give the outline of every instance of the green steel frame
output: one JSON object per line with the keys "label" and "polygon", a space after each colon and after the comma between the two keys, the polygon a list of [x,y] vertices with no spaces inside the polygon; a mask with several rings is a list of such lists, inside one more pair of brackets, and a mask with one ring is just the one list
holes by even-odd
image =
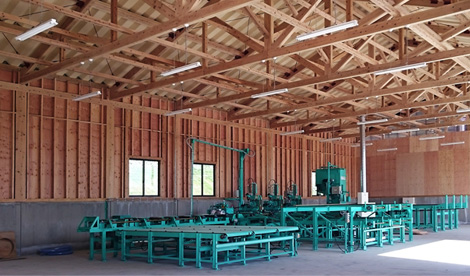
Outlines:
{"label": "green steel frame", "polygon": [[[114,216],[110,219],[106,219],[100,220],[99,216],[91,217],[88,216],[83,218],[78,227],[77,232],[89,232],[89,249],[90,247],[89,257],[90,261],[94,259],[95,247],[95,242],[100,242],[101,248],[100,247],[101,260],[105,262],[107,253],[112,253],[115,257],[120,250],[119,235],[116,235],[118,231],[133,229],[147,229],[169,227],[175,227],[195,225],[226,225],[230,223],[229,217],[198,216],[194,217],[179,217],[133,218],[129,216]],[[108,243],[110,243],[110,247],[108,249]]]}
{"label": "green steel frame", "polygon": [[343,243],[345,253],[353,252],[355,244],[358,243],[364,251],[368,245],[376,244],[382,247],[383,243],[382,238],[384,233],[388,235],[387,240],[392,245],[394,240],[399,240],[405,242],[406,229],[411,242],[413,237],[412,231],[413,227],[412,220],[412,212],[413,208],[411,204],[369,204],[361,205],[347,204],[349,205],[340,204],[338,205],[301,205],[293,207],[284,207],[281,211],[281,217],[280,221],[282,226],[292,225],[299,227],[302,238],[307,239],[312,241],[313,250],[318,250],[319,242],[327,242],[327,248],[338,242]]}
{"label": "green steel frame", "polygon": [[[201,268],[204,262],[212,264],[212,268],[217,270],[219,265],[240,262],[244,264],[249,260],[260,259],[270,260],[275,256],[285,255],[296,256],[296,248],[295,234],[299,227],[277,227],[255,226],[186,226],[155,229],[125,230],[120,231],[121,243],[121,258],[124,262],[129,257],[141,257],[146,258],[148,263],[153,263],[153,259],[162,259],[177,260],[180,266],[184,266],[186,262],[195,262],[196,267]],[[146,241],[148,250],[139,250],[132,246],[136,241]]]}
{"label": "green steel frame", "polygon": [[449,195],[445,195],[445,202],[441,204],[414,204],[414,227],[418,229],[426,229],[428,228],[433,229],[434,232],[440,231],[444,231],[449,228],[450,230],[458,228],[458,219],[459,209],[463,209],[468,208],[468,195],[463,196],[463,195],[458,196],[459,200],[458,202],[456,201],[457,197],[454,194],[449,201]]}

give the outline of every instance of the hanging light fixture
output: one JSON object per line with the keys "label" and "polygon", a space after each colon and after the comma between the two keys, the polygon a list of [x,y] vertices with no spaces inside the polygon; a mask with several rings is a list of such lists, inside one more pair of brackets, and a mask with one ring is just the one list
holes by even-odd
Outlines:
{"label": "hanging light fixture", "polygon": [[75,101],[79,101],[93,97],[98,96],[102,94],[101,91],[96,91],[94,92],[93,92],[79,96],[76,97],[71,100]]}
{"label": "hanging light fixture", "polygon": [[190,108],[185,109],[177,110],[165,113],[164,116],[171,116],[179,114],[191,112],[193,110]]}
{"label": "hanging light fixture", "polygon": [[342,140],[342,137],[335,137],[333,138],[329,138],[320,140],[320,142],[330,142]]}
{"label": "hanging light fixture", "polygon": [[251,98],[257,98],[269,96],[279,94],[288,92],[288,89],[286,88],[282,88],[284,89],[279,89],[265,92],[252,95],[251,94]]}
{"label": "hanging light fixture", "polygon": [[186,71],[202,66],[200,62],[196,62],[194,63],[188,64],[183,66],[172,69],[161,73],[161,76],[165,77],[168,76]]}
{"label": "hanging light fixture", "polygon": [[443,135],[441,136],[436,136],[424,137],[420,137],[419,140],[422,141],[429,140],[442,139],[446,137]]}
{"label": "hanging light fixture", "polygon": [[406,129],[394,130],[390,132],[393,134],[403,133],[412,132],[418,131],[421,129],[417,128],[414,128],[410,129]]}
{"label": "hanging light fixture", "polygon": [[292,135],[297,134],[301,134],[305,132],[303,129],[301,130],[286,132],[284,132],[280,134],[281,136]]}
{"label": "hanging light fixture", "polygon": [[57,19],[51,19],[29,30],[22,34],[15,37],[15,39],[19,41],[23,41],[32,37],[55,26],[59,24],[58,23],[56,20]]}
{"label": "hanging light fixture", "polygon": [[367,121],[361,122],[357,122],[357,125],[363,125],[374,124],[388,122],[388,119],[384,118],[385,119],[380,119]]}
{"label": "hanging light fixture", "polygon": [[427,66],[427,63],[425,62],[421,63],[413,64],[403,66],[386,69],[381,70],[374,72],[374,75],[380,75],[397,72],[401,71],[414,69],[421,68]]}
{"label": "hanging light fixture", "polygon": [[458,141],[460,142],[456,142],[442,143],[439,145],[444,146],[456,145],[465,144],[465,141]]}
{"label": "hanging light fixture", "polygon": [[357,20],[353,20],[351,21],[350,21],[335,25],[318,30],[300,35],[296,37],[297,41],[302,41],[306,40],[320,36],[343,30],[357,26],[358,26],[358,22]]}
{"label": "hanging light fixture", "polygon": [[396,146],[395,148],[391,148],[377,149],[377,152],[381,152],[392,151],[396,151],[397,150]]}

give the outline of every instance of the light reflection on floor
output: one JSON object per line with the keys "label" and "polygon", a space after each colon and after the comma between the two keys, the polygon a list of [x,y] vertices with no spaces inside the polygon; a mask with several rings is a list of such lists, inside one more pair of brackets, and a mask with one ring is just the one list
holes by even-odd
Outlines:
{"label": "light reflection on floor", "polygon": [[407,249],[399,250],[381,254],[378,255],[380,256],[398,258],[427,261],[463,265],[470,266],[470,260],[469,256],[470,246],[470,241],[456,240],[443,240],[441,241],[433,242],[431,243],[412,247]]}

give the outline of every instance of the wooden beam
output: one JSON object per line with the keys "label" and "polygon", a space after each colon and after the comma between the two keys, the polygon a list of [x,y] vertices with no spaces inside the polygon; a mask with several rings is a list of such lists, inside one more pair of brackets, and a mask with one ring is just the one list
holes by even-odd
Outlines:
{"label": "wooden beam", "polygon": [[146,29],[131,36],[127,36],[114,42],[109,43],[98,48],[79,55],[57,64],[41,70],[28,74],[21,79],[21,83],[26,83],[68,68],[85,60],[108,54],[140,43],[151,38],[165,33],[173,28],[177,28],[185,24],[193,24],[197,22],[203,21],[216,15],[222,12],[232,11],[251,4],[254,0],[226,0],[212,5],[197,11],[189,13],[184,18],[176,18],[166,23],[157,25]]}
{"label": "wooden beam", "polygon": [[127,90],[122,92],[112,91],[112,99],[118,99],[127,96],[140,93],[174,83],[229,70],[241,66],[257,62],[274,57],[278,57],[292,54],[323,47],[328,45],[332,45],[336,43],[359,38],[380,33],[386,32],[391,28],[397,28],[412,24],[422,23],[431,20],[463,13],[470,10],[470,2],[465,1],[443,7],[438,10],[433,10],[420,12],[413,14],[366,26],[361,26],[336,34],[333,36],[328,36],[306,41],[304,43],[273,49],[269,52],[265,52],[249,56],[229,62],[215,65],[211,67],[184,74],[174,77],[165,79],[151,84],[143,85],[139,87]]}
{"label": "wooden beam", "polygon": [[[287,89],[302,87],[320,83],[324,83],[358,76],[372,73],[383,69],[396,67],[405,65],[408,63],[399,60],[385,64],[370,65],[365,67],[342,72],[334,73],[303,80],[278,85],[277,88],[289,88]],[[462,55],[462,56],[470,54],[470,47],[468,48],[459,48],[454,50],[441,52],[424,56],[409,59],[408,62],[411,64],[422,62],[434,62],[439,60],[448,59],[455,56]],[[246,98],[250,97],[252,95],[263,92],[264,91],[258,89],[251,92],[237,95],[233,95],[187,105],[184,108],[195,108],[217,104],[224,102]],[[292,106],[284,111],[292,109]],[[423,90],[425,86],[423,83]]]}
{"label": "wooden beam", "polygon": [[[237,120],[242,119],[248,117],[253,117],[267,115],[277,113],[285,112],[290,110],[297,109],[297,110],[311,107],[315,107],[334,104],[342,103],[342,102],[355,100],[369,98],[367,97],[382,96],[396,94],[412,91],[438,87],[462,83],[469,81],[470,77],[463,76],[459,77],[455,77],[444,79],[432,81],[428,81],[424,83],[407,85],[402,87],[398,87],[386,89],[382,89],[377,91],[370,91],[359,94],[352,95],[330,99],[319,100],[315,103],[300,104],[293,106],[289,106],[274,108],[260,112],[256,112],[248,113],[228,118],[230,120]],[[460,102],[457,99],[456,102]],[[300,119],[298,122],[302,122]],[[311,122],[308,119],[307,122]],[[369,112],[371,110],[366,110]]]}

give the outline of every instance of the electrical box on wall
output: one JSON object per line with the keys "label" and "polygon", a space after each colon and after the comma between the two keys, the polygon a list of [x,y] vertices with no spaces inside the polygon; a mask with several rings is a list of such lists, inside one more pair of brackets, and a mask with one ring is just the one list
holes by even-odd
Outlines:
{"label": "electrical box on wall", "polygon": [[415,197],[406,197],[402,198],[402,203],[409,203],[413,204],[417,203],[415,201]]}

